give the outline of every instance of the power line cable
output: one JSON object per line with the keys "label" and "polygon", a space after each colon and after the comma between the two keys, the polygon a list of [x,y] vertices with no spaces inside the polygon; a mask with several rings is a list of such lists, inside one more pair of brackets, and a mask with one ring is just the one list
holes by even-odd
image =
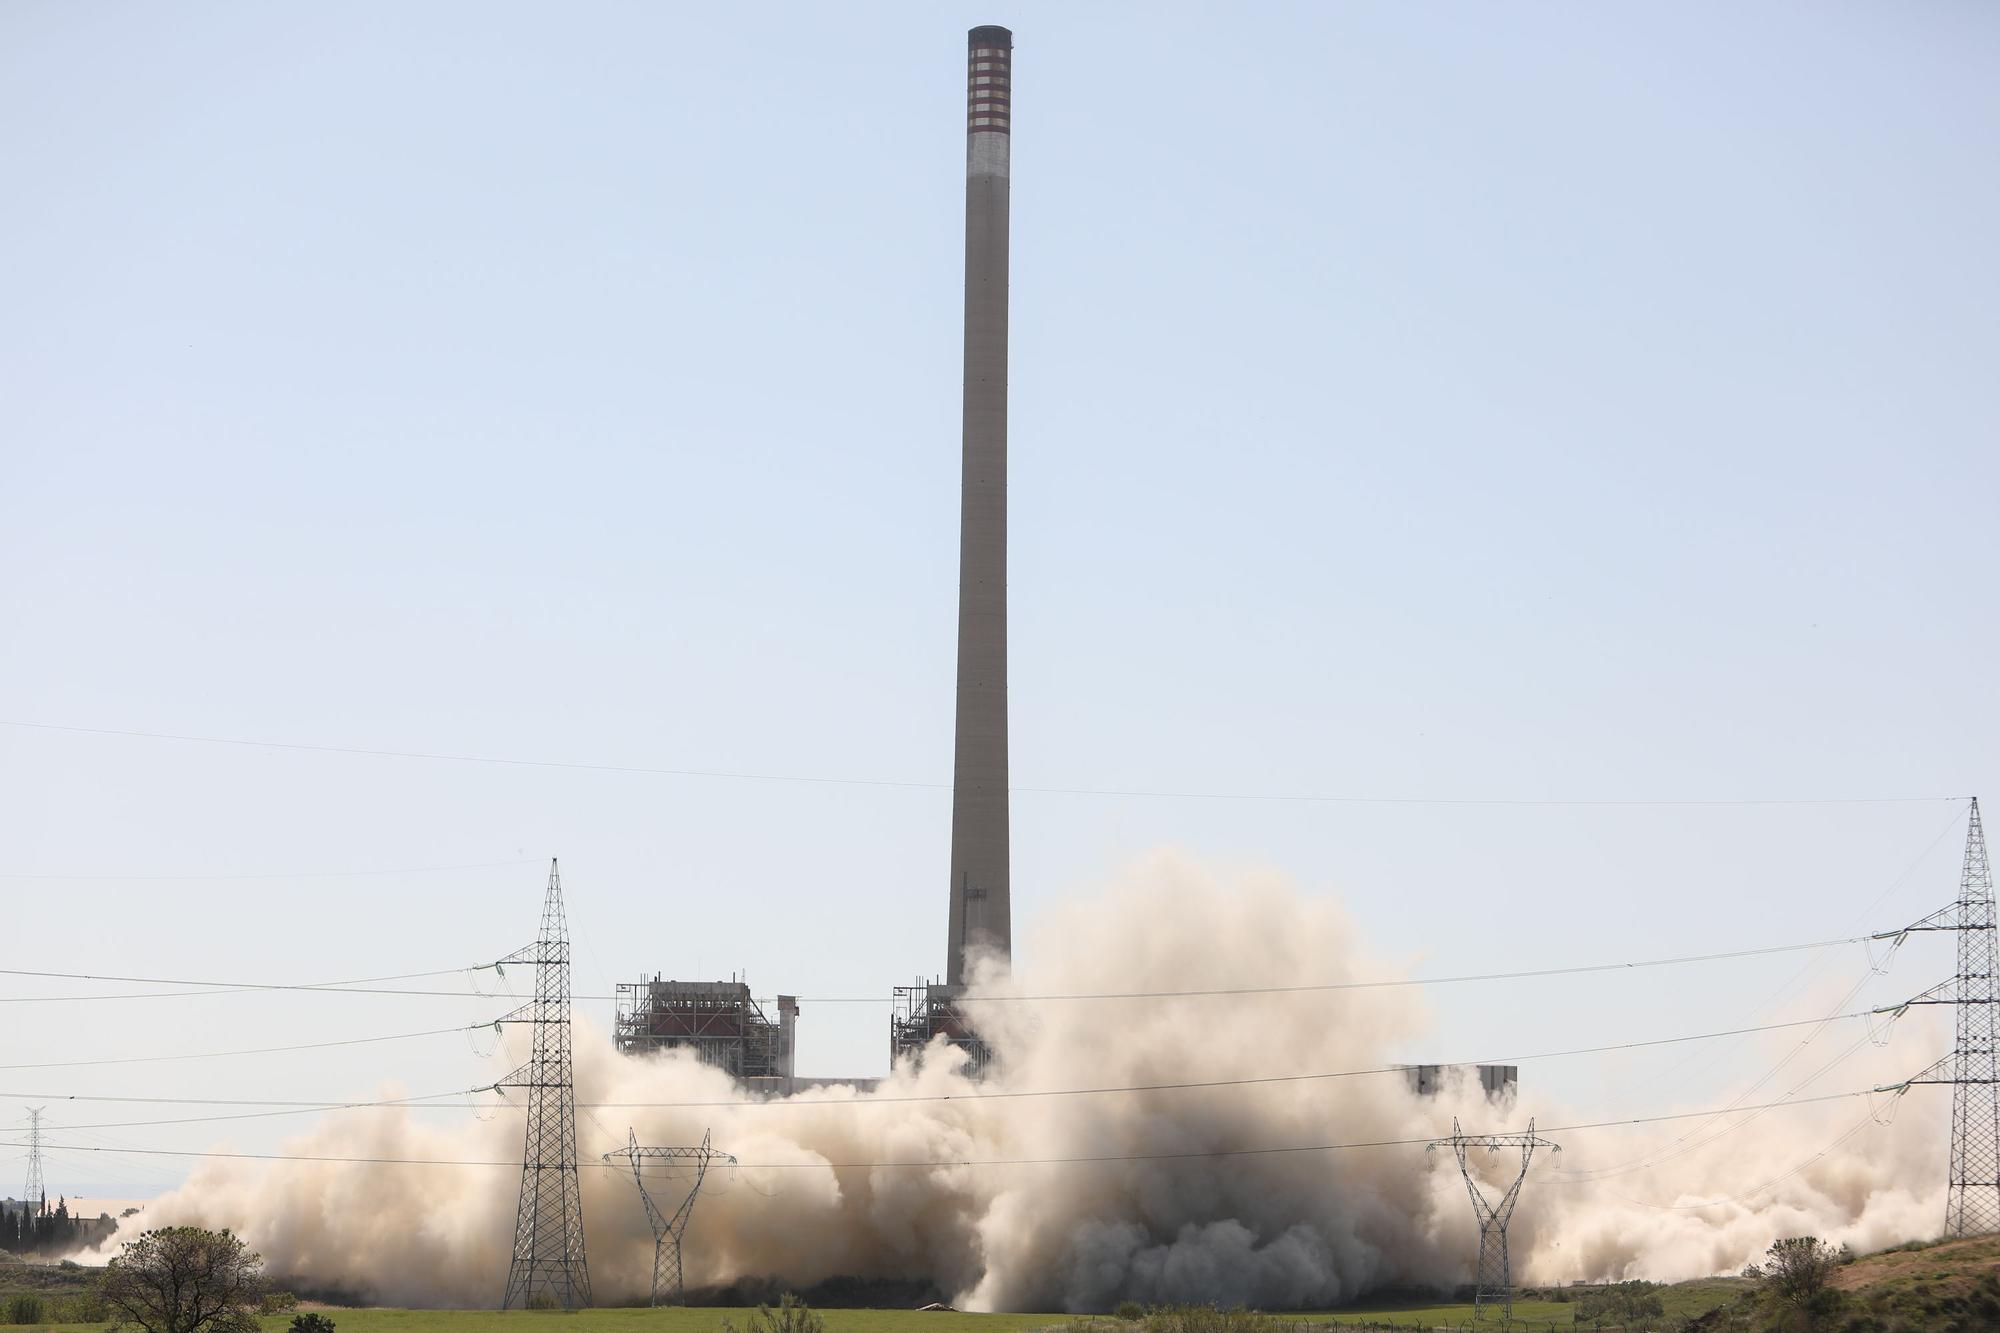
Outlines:
{"label": "power line cable", "polygon": [[[952,786],[946,782],[577,762],[411,750],[385,749],[4,720],[0,726],[50,732],[362,757],[687,778],[944,791]],[[1874,797],[1704,799],[1548,799],[1395,797],[1283,793],[1026,786],[1009,788],[1013,793],[1096,797],[1381,805],[1569,807],[1691,806],[1804,806],[1917,803],[1966,800],[1964,796],[1898,796]]]}
{"label": "power line cable", "polygon": [[[1200,988],[1176,990],[967,995],[956,998],[958,1004],[1021,1003],[1198,998],[1389,989],[1532,979],[1638,970],[1767,956],[1864,943],[1875,937],[1859,936],[1709,953],[1506,972],[1285,985]],[[144,977],[91,976],[86,974],[0,969],[0,975],[211,987],[218,989],[122,995],[0,997],[0,1003],[60,1002],[70,1000],[125,999],[267,991],[465,998],[466,992],[368,986],[364,982],[406,979],[397,977],[308,984],[243,983]],[[798,997],[801,1003],[890,1003],[880,996]],[[460,968],[408,975],[410,979],[476,971],[480,968]],[[578,995],[574,1000],[612,1001],[615,995]]]}
{"label": "power line cable", "polygon": [[[1876,1110],[1871,1106],[1856,1123],[1823,1147],[1787,1170],[1746,1191],[1728,1197],[1696,1203],[1664,1205],[1630,1197],[1614,1191],[1606,1191],[1624,1202],[1659,1211],[1699,1211],[1747,1201],[1796,1176],[1840,1147],[1876,1120]],[[1594,1180],[1568,1180],[1558,1179],[1550,1183],[1559,1184],[1597,1183]]]}
{"label": "power line cable", "polygon": [[408,1105],[391,1102],[369,1101],[302,1106],[279,1109],[223,1114],[85,1123],[69,1127],[84,1130],[122,1129],[140,1127],[158,1127],[224,1123],[317,1114],[334,1111],[384,1109],[473,1109],[472,1098],[491,1089],[475,1088],[459,1094],[437,1094],[436,1097],[458,1097],[463,1101],[429,1101]]}
{"label": "power line cable", "polygon": [[[1755,1094],[1798,1058],[1857,995],[1903,943],[1903,935],[1894,931],[1868,937],[1870,941],[1887,937],[1892,941],[1882,964],[1871,963],[1833,1006],[1827,1017],[1814,1023],[1815,1030],[1736,1096],[1714,1119],[1730,1114],[1737,1103]],[[1703,1148],[1740,1130],[1760,1117],[1751,1114],[1703,1137],[1706,1126],[1700,1124],[1662,1148],[1596,1171],[1573,1173],[1578,1179],[1606,1179],[1645,1170]],[[1789,1095],[1805,1088],[1853,1054],[1870,1039],[1866,1034],[1791,1089]],[[1856,917],[1866,914],[1915,869],[1956,822],[1956,817],[1896,881]],[[1805,970],[1817,965],[1817,958]]]}
{"label": "power line cable", "polygon": [[[1277,986],[1206,988],[1168,991],[1031,994],[957,997],[954,1003],[1031,1002],[1114,999],[1156,999],[1404,988],[1424,986],[1543,978],[1636,970],[1773,955],[1865,942],[1870,936],[1857,936],[1843,939],[1672,957],[1505,972],[1468,974],[1431,978],[1411,978]],[[803,996],[801,1002],[827,1003],[832,1001]]]}
{"label": "power line cable", "polygon": [[0,872],[0,880],[82,882],[208,882],[356,878],[428,874],[506,868],[538,863],[541,858],[517,858],[511,860],[445,865],[336,871],[332,870],[271,872],[189,873],[100,873]]}
{"label": "power line cable", "polygon": [[[743,1162],[742,1168],[770,1170],[792,1169],[867,1170],[1029,1166],[1236,1158],[1426,1145],[1431,1139],[1409,1138],[1281,1146],[1146,1153],[1098,1154],[1035,1158],[893,1160],[867,1162]],[[520,1168],[519,1161],[331,1156],[274,1153],[206,1152],[195,1150],[89,1148],[72,1144],[48,1145],[63,1151],[130,1153],[139,1155],[234,1160],[311,1162],[350,1165],[401,1165]],[[1643,1125],[1713,1115],[1710,1110],[1608,1120],[1542,1128],[1543,1133],[1574,1133]],[[1858,1089],[1747,1109],[1770,1109],[1780,1106],[1800,1106],[1870,1095],[1878,1089]],[[606,1166],[619,1170],[616,1164],[581,1162],[579,1166]],[[26,1145],[8,1142],[0,1147],[21,1147]]]}
{"label": "power line cable", "polygon": [[[493,1090],[491,1084],[482,1084],[468,1088],[438,1093],[396,1098],[354,1099],[250,1099],[75,1093],[47,1094],[51,1102],[171,1105],[276,1107],[318,1110],[413,1106],[437,1103],[446,1098],[462,1097]],[[0,1099],[17,1100],[33,1100],[35,1095],[0,1092]]]}
{"label": "power line cable", "polygon": [[[1337,1071],[1053,1089],[985,1090],[964,1093],[840,1098],[791,1098],[776,1100],[628,1101],[577,1104],[579,1110],[732,1108],[759,1109],[811,1106],[861,1107],[911,1103],[1002,1101],[1039,1098],[1212,1089],[1308,1082],[1404,1073],[1410,1065],[1392,1064]],[[0,1092],[0,1099],[155,1105],[190,1105],[270,1108],[251,1115],[225,1115],[110,1123],[67,1127],[101,1129],[242,1119],[346,1109],[458,1109],[457,1100],[494,1090],[483,1085],[463,1090],[396,1099],[288,1100],[10,1092]],[[1859,1011],[1832,1019],[1817,1018],[1767,1025],[1752,1029],[1733,1029],[1453,1063],[1462,1064],[1528,1063],[1731,1037],[1754,1031],[1768,1031],[1874,1017],[1874,1011]]]}
{"label": "power line cable", "polygon": [[[1649,1168],[1704,1146],[1754,1121],[1753,1116],[1724,1127],[1720,1132],[1707,1138],[1698,1138],[1705,1127],[1697,1126],[1661,1149],[1591,1173],[1606,1178]],[[1823,1018],[1805,1023],[1816,1028],[1732,1099],[1732,1105],[1754,1095],[1780,1073],[1821,1035],[1822,1025],[1829,1021],[1864,989],[1872,974],[1872,969],[1863,972]],[[1858,1041],[1836,1058],[1836,1062],[1858,1049],[1862,1042]],[[1681,1066],[1698,1059],[1699,1053],[1694,1053],[1677,1063]],[[1819,965],[1816,958],[1805,970]]]}
{"label": "power line cable", "polygon": [[[1608,1179],[1645,1170],[1700,1150],[1752,1124],[1775,1105],[1793,1104],[1792,1098],[1869,1042],[1870,1034],[1866,1033],[1786,1092],[1779,1102],[1750,1106],[1739,1105],[1742,1099],[1767,1082],[1818,1036],[1816,1032],[1803,1042],[1783,1061],[1725,1107],[1713,1113],[1705,1123],[1694,1127],[1664,1148],[1606,1168],[1564,1174],[1578,1181]],[[1744,1118],[1732,1122],[1703,1137],[1704,1131],[1718,1119],[1744,1111]]]}
{"label": "power line cable", "polygon": [[178,986],[190,989],[160,992],[126,992],[88,995],[0,996],[0,1003],[51,1003],[191,997],[264,992],[290,992],[467,998],[478,995],[478,991],[445,991],[378,987],[371,983],[463,975],[469,977],[483,970],[501,968],[503,961],[396,975],[312,983],[271,983],[132,976],[0,968],[0,976]]}
{"label": "power line cable", "polygon": [[489,963],[408,973],[314,983],[269,983],[67,972],[0,968],[0,975],[103,982],[200,987],[218,987],[233,990],[281,991],[302,990],[335,990],[367,986],[381,982],[424,979],[460,974],[495,966]]}
{"label": "power line cable", "polygon": [[[980,1101],[1210,1089],[1320,1081],[1406,1073],[1412,1065],[1392,1064],[1351,1070],[1059,1089],[978,1091],[960,1094],[923,1094],[845,1098],[788,1098],[764,1101],[623,1102],[578,1104],[600,1109],[689,1109],[722,1107],[781,1108],[805,1106],[858,1106],[940,1102],[970,1103]],[[1687,1043],[1824,1023],[1824,1019],[1816,1018],[1762,1026],[1510,1056],[1438,1063],[1457,1065],[1518,1064]],[[1847,1019],[1863,1019],[1875,1016],[1871,1010],[1841,1016]]]}
{"label": "power line cable", "polygon": [[[1846,928],[1854,929],[1884,902],[1916,872],[1950,833],[1964,823],[1963,814],[1955,811],[1930,841],[1881,892],[1850,918]],[[1743,1043],[1737,1042],[1718,1051],[1696,1051],[1670,1065],[1639,1086],[1649,1088],[1660,1081],[1686,1076],[1685,1071],[1710,1067]],[[1745,1016],[1754,1017],[1776,1007],[1786,994],[1827,961],[1831,951],[1820,951],[1806,961],[1784,982]],[[1895,939],[1890,944],[1885,957],[1879,962],[1871,961],[1871,971],[1883,972],[1903,940]],[[1836,1010],[1846,1007],[1847,998],[1832,1006]]]}
{"label": "power line cable", "polygon": [[385,1043],[477,1031],[493,1027],[492,1021],[452,1027],[437,1028],[376,1036],[223,1051],[65,1061],[38,1062],[0,1065],[0,1072],[153,1063],[159,1063],[243,1057]]}

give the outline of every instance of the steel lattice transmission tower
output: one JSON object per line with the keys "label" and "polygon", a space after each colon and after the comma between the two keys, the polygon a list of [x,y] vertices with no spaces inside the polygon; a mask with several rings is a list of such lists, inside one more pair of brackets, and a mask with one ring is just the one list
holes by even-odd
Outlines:
{"label": "steel lattice transmission tower", "polygon": [[[1427,1153],[1446,1146],[1453,1150],[1467,1188],[1480,1229],[1480,1246],[1476,1278],[1474,1322],[1497,1306],[1504,1321],[1512,1319],[1511,1284],[1506,1232],[1534,1152],[1541,1147],[1560,1153],[1560,1146],[1537,1136],[1531,1119],[1526,1133],[1467,1135],[1454,1117],[1452,1136],[1428,1144]],[[1489,1201],[1474,1178],[1468,1159],[1469,1150],[1482,1147],[1493,1153],[1505,1148],[1519,1148],[1520,1170],[1497,1204]]]}
{"label": "steel lattice transmission tower", "polygon": [[[655,1254],[650,1303],[654,1308],[662,1304],[662,1289],[671,1277],[671,1304],[685,1306],[682,1244],[694,1204],[711,1162],[722,1161],[734,1166],[737,1160],[733,1155],[711,1149],[710,1133],[705,1131],[700,1147],[649,1147],[638,1145],[635,1131],[628,1130],[628,1148],[603,1155],[604,1162],[623,1159],[629,1166],[655,1237]],[[663,1213],[647,1187],[644,1173],[647,1163],[679,1165],[692,1173],[685,1197],[671,1215]]]}
{"label": "steel lattice transmission tower", "polygon": [[1967,839],[1958,898],[1953,904],[1896,933],[1949,930],[1958,936],[1956,976],[1907,1003],[1911,1004],[1950,1004],[1956,1008],[1956,1042],[1954,1051],[1895,1089],[1918,1085],[1946,1085],[1954,1088],[1945,1236],[1960,1237],[2000,1232],[2000,1082],[1996,1082],[1996,1003],[2000,1001],[2000,978],[1996,978],[1996,920],[1993,877],[1976,797],[1969,807]]}
{"label": "steel lattice transmission tower", "polygon": [[1956,1047],[1948,1067],[1953,1093],[1952,1139],[1945,1233],[1954,1237],[2000,1232],[2000,1084],[1996,1084],[1996,1000],[2000,1000],[2000,984],[1996,984],[1996,927],[1994,883],[1976,797],[1971,802],[1959,897],[1953,908],[1958,944]]}
{"label": "steel lattice transmission tower", "polygon": [[543,1295],[565,1310],[591,1305],[578,1171],[570,1018],[570,959],[558,866],[552,859],[537,943],[504,961],[532,961],[536,968],[535,1000],[505,1020],[533,1027],[533,1050],[529,1061],[497,1086],[528,1089],[522,1180],[511,1265],[502,1309],[527,1306]]}
{"label": "steel lattice transmission tower", "polygon": [[46,1195],[42,1141],[42,1116],[45,1108],[29,1108],[29,1150],[26,1181],[24,1189],[24,1201],[30,1214],[34,1213],[45,1201]]}

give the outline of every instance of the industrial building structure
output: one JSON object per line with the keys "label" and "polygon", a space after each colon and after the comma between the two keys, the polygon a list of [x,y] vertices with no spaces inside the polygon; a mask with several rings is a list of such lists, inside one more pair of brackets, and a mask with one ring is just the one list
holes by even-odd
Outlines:
{"label": "industrial building structure", "polygon": [[915,1059],[939,1036],[967,1055],[966,1072],[979,1076],[990,1064],[990,1051],[959,1002],[974,958],[1011,959],[1011,921],[1007,621],[1007,483],[1012,71],[1013,34],[1002,26],[971,28],[967,48],[966,157],[960,559],[947,955],[944,980],[894,988],[889,1032],[891,1063]]}
{"label": "industrial building structure", "polygon": [[1012,35],[1005,27],[983,26],[969,31],[968,51],[960,561],[947,985],[963,985],[969,953],[985,949],[1006,958],[1011,946],[1007,656],[1007,499],[1008,321]]}
{"label": "industrial building structure", "polygon": [[[961,512],[951,847],[948,875],[948,938],[943,979],[893,989],[890,1028],[890,1061],[916,1058],[938,1035],[967,1053],[972,1074],[986,1069],[990,1054],[958,1002],[974,957],[1009,961],[1011,950],[1007,618],[1007,464],[1010,181],[1012,34],[989,24],[968,32],[967,65]],[[742,982],[677,982],[656,978],[617,987],[617,1048],[628,1054],[685,1048],[755,1088],[791,1089],[800,1085],[793,1072],[797,1001],[780,995],[774,1023]]]}
{"label": "industrial building structure", "polygon": [[1518,1066],[1490,1064],[1458,1065],[1422,1064],[1402,1066],[1409,1089],[1414,1095],[1434,1097],[1438,1095],[1456,1078],[1476,1080],[1490,1102],[1501,1105],[1511,1105],[1518,1093]]}
{"label": "industrial building structure", "polygon": [[621,1053],[636,1054],[675,1048],[692,1050],[697,1058],[740,1079],[790,1079],[793,1073],[798,1007],[795,996],[777,996],[778,1019],[772,1022],[743,979],[721,982],[685,982],[655,977],[617,985],[615,995],[614,1040]]}
{"label": "industrial building structure", "polygon": [[[964,1056],[963,1071],[977,1078],[989,1069],[993,1056],[961,1001],[974,959],[1011,960],[1011,932],[1007,616],[1008,335],[1013,39],[1007,28],[980,25],[967,33],[965,224],[959,586],[947,949],[942,977],[892,989],[889,1031],[889,1065],[918,1061],[938,1038]],[[803,1087],[836,1083],[872,1086],[876,1079],[798,1079],[795,1070],[798,999],[777,995],[774,1020],[742,979],[719,982],[674,981],[657,976],[617,986],[614,1033],[618,1050],[629,1055],[683,1049],[737,1079],[746,1089],[782,1096]],[[1434,1097],[1457,1076],[1476,1080],[1495,1104],[1511,1104],[1519,1087],[1516,1065],[1405,1065],[1410,1092]]]}
{"label": "industrial building structure", "polygon": [[962,1072],[975,1078],[984,1075],[992,1057],[987,1043],[980,1037],[958,1002],[963,987],[920,980],[912,986],[893,988],[890,1024],[890,1067],[903,1060],[918,1061],[934,1037],[943,1037],[949,1046],[966,1054]]}

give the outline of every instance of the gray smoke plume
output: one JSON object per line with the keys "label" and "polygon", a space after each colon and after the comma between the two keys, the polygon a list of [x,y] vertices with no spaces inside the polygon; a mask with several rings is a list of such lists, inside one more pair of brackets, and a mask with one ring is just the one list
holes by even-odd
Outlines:
{"label": "gray smoke plume", "polygon": [[[976,1093],[1153,1084],[1373,1068],[1414,1047],[1426,1016],[1411,990],[1083,1002],[1022,998],[977,1007],[1004,1071],[982,1088],[937,1059],[895,1073],[874,1093],[819,1090],[767,1105],[595,1110],[581,1119],[585,1162],[622,1143],[628,1124],[645,1144],[697,1144],[706,1130],[744,1162],[704,1192],[686,1258],[690,1288],[753,1275],[800,1287],[837,1276],[933,1281],[964,1309],[1099,1311],[1122,1299],[1326,1308],[1389,1285],[1449,1286],[1469,1280],[1477,1236],[1455,1162],[1428,1171],[1416,1146],[1206,1157],[1212,1151],[1433,1138],[1457,1115],[1478,1127],[1566,1120],[1527,1083],[1520,1106],[1502,1114],[1465,1086],[1419,1101],[1397,1074],[1150,1092],[997,1099]],[[1836,1149],[1750,1198],[1717,1204],[1793,1166],[1847,1128],[1867,1108],[1849,1101],[1768,1115],[1695,1151],[1677,1152],[1687,1124],[1573,1140],[1565,1174],[1536,1169],[1511,1232],[1517,1279],[1678,1278],[1740,1268],[1777,1236],[1807,1232],[1866,1248],[1933,1233],[1942,1214],[1942,1134],[1929,1118],[1907,1114],[1887,1129],[1868,1122]],[[133,1223],[230,1225],[264,1252],[273,1270],[398,1306],[492,1306],[504,1283],[519,1174],[500,1168],[210,1161]],[[1039,923],[1012,978],[981,969],[974,994],[1017,997],[1387,979],[1340,908],[1264,873],[1223,876],[1164,854]],[[395,1110],[333,1112],[289,1146],[301,1155],[519,1161],[519,1117],[439,1129]],[[599,1030],[577,1025],[578,1101],[586,1103],[729,1102],[731,1080],[680,1055],[623,1059]],[[644,1298],[653,1244],[628,1175],[587,1164],[582,1174],[589,1255],[599,1301]],[[1585,1180],[1615,1164],[1677,1153],[1632,1174]],[[1855,1062],[1833,1087],[1894,1076]]]}

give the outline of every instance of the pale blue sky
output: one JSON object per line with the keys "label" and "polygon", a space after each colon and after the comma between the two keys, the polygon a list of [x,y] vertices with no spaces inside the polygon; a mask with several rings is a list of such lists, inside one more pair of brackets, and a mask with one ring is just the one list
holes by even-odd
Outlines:
{"label": "pale blue sky", "polygon": [[[1982,4],[1651,5],[135,6],[17,2],[0,10],[0,496],[0,716],[15,721],[633,765],[940,782],[949,777],[957,468],[963,29],[987,21],[1016,29],[1012,442],[1014,769],[1022,786],[1540,799],[1937,795],[2000,791],[1992,683],[2000,18]],[[749,975],[761,992],[874,993],[942,967],[948,797],[944,791],[696,780],[312,755],[0,728],[1,873],[199,876],[524,861],[510,869],[342,880],[8,880],[7,966],[315,980],[457,964],[512,947],[532,931],[544,857],[564,857],[587,992],[643,971]],[[1023,935],[1038,911],[1162,843],[1226,864],[1270,864],[1349,902],[1379,947],[1440,972],[1773,943],[1901,923],[1951,896],[1958,836],[1947,805],[1626,809],[1342,806],[1018,795],[1014,891]],[[1791,968],[1438,997],[1437,1054],[1465,1056],[1730,1026]],[[8,1053],[53,1060],[394,1031],[438,1020],[399,1001],[219,999],[7,1007]],[[450,1045],[145,1073],[164,1094],[352,1096],[393,1075],[420,1091],[467,1082],[470,1056]],[[880,1073],[884,1012],[807,1006],[804,1072]],[[0,1091],[130,1091],[139,1075],[96,1070],[5,1076]],[[1599,1070],[1532,1070],[1581,1104],[1621,1110],[1631,1099]],[[1934,950],[1870,992],[1885,1003],[1945,974]],[[65,1165],[112,1193],[176,1171]],[[199,1147],[213,1131],[131,1129],[127,1141]],[[1929,847],[1931,853],[1865,922],[1853,919]]]}

